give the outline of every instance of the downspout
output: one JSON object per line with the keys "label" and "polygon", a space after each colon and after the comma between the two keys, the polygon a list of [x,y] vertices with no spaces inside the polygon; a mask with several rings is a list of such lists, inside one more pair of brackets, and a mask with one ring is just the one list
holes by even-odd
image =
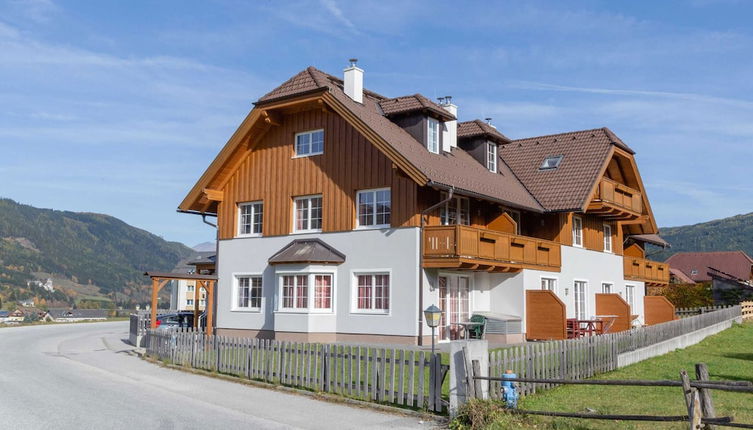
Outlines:
{"label": "downspout", "polygon": [[423,313],[424,307],[423,303],[424,281],[423,263],[424,235],[423,236],[425,221],[425,216],[448,202],[453,198],[454,190],[454,186],[449,188],[448,197],[436,204],[424,210],[420,214],[420,229],[419,252],[419,325],[418,329],[419,337],[419,345],[423,346]]}

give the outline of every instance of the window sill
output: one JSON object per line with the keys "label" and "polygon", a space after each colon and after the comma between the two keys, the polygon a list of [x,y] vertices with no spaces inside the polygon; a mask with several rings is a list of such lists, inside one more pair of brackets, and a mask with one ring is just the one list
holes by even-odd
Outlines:
{"label": "window sill", "polygon": [[335,312],[331,310],[325,310],[317,311],[305,309],[304,310],[288,309],[281,309],[273,312],[279,314],[293,314],[316,315],[335,315]]}
{"label": "window sill", "polygon": [[358,310],[354,310],[350,312],[353,315],[374,316],[389,316],[392,314],[388,311],[378,311]]}
{"label": "window sill", "polygon": [[236,238],[249,238],[262,237],[262,234],[258,233],[260,234],[238,234],[237,233]]}
{"label": "window sill", "polygon": [[322,229],[317,229],[313,230],[300,230],[294,231],[290,234],[302,234],[321,233],[322,231]]}
{"label": "window sill", "polygon": [[358,226],[354,229],[356,230],[372,230],[387,229],[391,228],[391,225],[387,224],[382,224],[384,225],[378,225],[370,226],[372,225],[364,226]]}
{"label": "window sill", "polygon": [[248,313],[254,313],[258,314],[262,313],[261,308],[233,308],[232,307],[231,312]]}
{"label": "window sill", "polygon": [[322,155],[324,154],[323,150],[322,152],[313,153],[300,155],[294,155],[291,157],[292,159],[303,158],[320,155]]}

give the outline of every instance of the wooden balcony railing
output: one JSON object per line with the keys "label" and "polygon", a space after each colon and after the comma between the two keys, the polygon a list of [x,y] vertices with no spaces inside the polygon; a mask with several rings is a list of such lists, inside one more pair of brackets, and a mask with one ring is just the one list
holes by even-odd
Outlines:
{"label": "wooden balcony railing", "polygon": [[625,279],[642,281],[650,285],[667,285],[669,282],[669,265],[662,263],[640,258],[624,256],[624,275]]}
{"label": "wooden balcony railing", "polygon": [[559,243],[524,236],[461,225],[450,226],[428,226],[424,228],[423,238],[424,242],[424,267],[462,268],[495,271],[511,271],[526,268],[534,268],[542,270],[559,270],[561,263],[561,251]]}
{"label": "wooden balcony railing", "polygon": [[639,216],[642,212],[643,208],[642,196],[638,190],[626,186],[608,178],[604,177],[600,182],[595,196],[590,206],[595,211],[610,207],[628,211]]}

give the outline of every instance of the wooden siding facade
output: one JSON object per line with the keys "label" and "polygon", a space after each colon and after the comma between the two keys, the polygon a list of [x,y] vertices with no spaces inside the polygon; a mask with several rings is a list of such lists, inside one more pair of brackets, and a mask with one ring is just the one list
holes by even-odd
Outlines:
{"label": "wooden siding facade", "polygon": [[[228,239],[236,236],[238,220],[238,203],[257,201],[263,201],[263,220],[262,235],[267,236],[287,235],[293,232],[293,198],[301,196],[322,194],[322,232],[353,230],[356,226],[356,193],[360,190],[391,187],[392,208],[391,221],[393,227],[418,226],[417,184],[393,167],[393,163],[342,118],[332,112],[321,110],[309,110],[285,116],[280,125],[271,127],[258,142],[252,142],[252,150],[241,155],[243,159],[222,190],[223,198],[218,207],[219,239]],[[295,158],[294,145],[296,133],[324,129],[324,154]]]}

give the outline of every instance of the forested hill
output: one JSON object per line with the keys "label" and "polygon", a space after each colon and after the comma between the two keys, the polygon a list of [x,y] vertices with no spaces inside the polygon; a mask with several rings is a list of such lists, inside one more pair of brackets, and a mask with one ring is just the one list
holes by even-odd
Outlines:
{"label": "forested hill", "polygon": [[153,234],[131,226],[116,218],[106,215],[41,209],[17,203],[8,199],[0,199],[0,287],[4,284],[6,292],[9,286],[25,287],[35,272],[43,272],[71,280],[75,284],[96,286],[101,294],[113,298],[119,293],[125,293],[126,297],[143,290],[143,286],[148,283],[143,274],[144,270],[170,271],[178,261],[192,254],[193,250],[178,242],[168,242]]}
{"label": "forested hill", "polygon": [[664,260],[676,252],[694,251],[698,252],[705,251],[721,251],[742,250],[753,257],[753,213],[749,213],[687,226],[660,228],[660,235],[673,246],[669,250],[651,256],[659,260]]}

